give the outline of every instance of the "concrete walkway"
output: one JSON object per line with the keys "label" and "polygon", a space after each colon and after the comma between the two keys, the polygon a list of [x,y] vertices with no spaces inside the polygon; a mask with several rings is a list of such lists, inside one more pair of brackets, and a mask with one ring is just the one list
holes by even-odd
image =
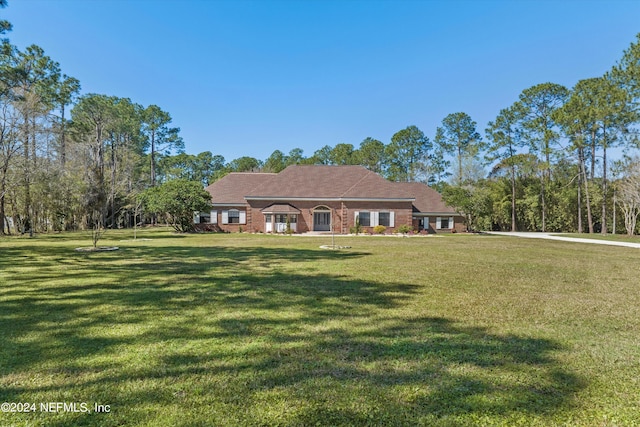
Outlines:
{"label": "concrete walkway", "polygon": [[640,248],[640,243],[626,242],[604,240],[558,236],[549,233],[531,232],[486,232],[486,234],[527,238],[532,238],[552,240],[572,242],[591,244],[595,244],[615,246],[620,246],[634,248]]}

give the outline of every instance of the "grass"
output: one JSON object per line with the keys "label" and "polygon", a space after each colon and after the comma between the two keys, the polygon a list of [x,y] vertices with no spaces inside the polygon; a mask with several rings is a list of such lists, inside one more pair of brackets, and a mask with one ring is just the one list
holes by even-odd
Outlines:
{"label": "grass", "polygon": [[353,248],[339,251],[319,250],[324,238],[247,235],[177,235],[165,230],[146,230],[139,235],[153,240],[129,241],[129,232],[109,232],[99,245],[121,247],[117,252],[79,253],[74,248],[90,244],[87,236],[75,234],[0,239],[0,402],[71,402],[109,405],[109,413],[64,412],[0,413],[0,425],[24,426],[127,425],[151,426],[240,425],[417,425],[440,426],[477,425],[640,425],[640,297],[637,270],[638,250],[493,236],[453,235],[439,238],[341,237],[339,243]]}

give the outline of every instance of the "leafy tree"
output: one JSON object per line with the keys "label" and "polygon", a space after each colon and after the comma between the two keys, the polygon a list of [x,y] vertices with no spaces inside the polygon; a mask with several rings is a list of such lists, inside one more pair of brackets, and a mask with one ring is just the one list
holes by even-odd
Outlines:
{"label": "leafy tree", "polygon": [[510,173],[511,195],[511,231],[517,231],[516,216],[516,172],[519,159],[518,151],[522,146],[522,142],[517,128],[517,124],[519,117],[513,108],[509,108],[501,110],[495,121],[489,122],[488,126],[485,132],[487,137],[491,143],[487,146],[487,153],[486,157],[488,161],[493,162],[498,161],[499,167],[507,167]]}
{"label": "leafy tree", "polygon": [[380,141],[371,137],[367,137],[361,142],[358,150],[354,154],[357,160],[357,163],[376,173],[381,174],[383,173],[385,165],[385,145]]}
{"label": "leafy tree", "polygon": [[[595,120],[592,108],[594,79],[579,81],[572,90],[569,98],[562,106],[553,112],[553,118],[562,128],[570,143],[569,150],[576,152],[578,165],[577,205],[578,209],[577,222],[577,229],[579,233],[583,233],[582,216],[582,188],[583,184],[586,200],[588,229],[591,234],[594,230],[589,187],[589,177],[586,170],[586,154],[589,147],[589,136],[594,142]],[[595,145],[591,151],[595,156]],[[593,178],[593,173],[589,175]]]}
{"label": "leafy tree", "polygon": [[252,157],[244,156],[233,160],[227,165],[227,169],[231,172],[256,172],[260,170],[263,164],[257,159]]}
{"label": "leafy tree", "polygon": [[608,166],[607,161],[607,149],[619,141],[619,136],[627,131],[627,127],[635,120],[635,114],[630,110],[631,101],[628,93],[621,88],[607,75],[601,78],[595,80],[596,91],[591,107],[595,121],[600,131],[599,147],[602,151],[603,164],[602,181],[602,213],[601,220],[602,226],[601,233],[607,234],[607,186],[608,182],[607,171]]}
{"label": "leafy tree", "polygon": [[66,136],[67,121],[65,117],[66,108],[71,104],[80,91],[80,81],[66,75],[62,75],[61,80],[58,81],[55,88],[54,101],[59,109],[60,113],[59,136],[59,148],[58,148],[61,165],[64,169],[66,162],[67,149],[66,151]]}
{"label": "leafy tree", "polygon": [[[0,20],[0,34],[5,34],[8,32],[12,30],[12,25],[9,21],[5,20]],[[7,0],[0,0],[0,8],[3,8],[7,7]]]}
{"label": "leafy tree", "polygon": [[79,143],[87,146],[88,154],[85,172],[86,185],[85,208],[90,218],[90,225],[95,228],[98,223],[103,226],[106,218],[107,198],[107,192],[105,180],[105,152],[110,128],[116,120],[116,114],[115,106],[117,98],[104,95],[89,94],[80,98],[78,102],[71,111],[74,136]]}
{"label": "leafy tree", "polygon": [[331,156],[332,148],[328,145],[326,145],[321,148],[315,151],[312,157],[313,164],[327,165],[331,164]]}
{"label": "leafy tree", "polygon": [[452,175],[449,171],[451,166],[451,162],[445,158],[445,154],[441,146],[436,146],[433,154],[431,157],[428,167],[428,184],[437,188],[442,186],[446,179]]}
{"label": "leafy tree", "polygon": [[23,191],[23,214],[20,220],[23,230],[28,229],[31,235],[37,222],[32,201],[32,186],[34,182],[34,176],[38,170],[38,139],[41,121],[45,121],[53,103],[53,85],[58,81],[60,72],[59,65],[49,57],[45,55],[43,49],[35,45],[28,46],[23,53],[7,43],[3,43],[3,77],[10,88],[10,92],[13,99],[13,106],[20,115],[18,136],[23,150],[23,160],[20,173]]}
{"label": "leafy tree", "polygon": [[173,151],[182,152],[184,149],[184,142],[179,135],[180,128],[168,127],[172,121],[170,114],[162,110],[157,105],[150,105],[143,111],[143,121],[145,133],[148,139],[148,145],[150,149],[150,178],[151,186],[156,186],[156,163],[157,153],[168,154]]}
{"label": "leafy tree", "polygon": [[286,166],[295,165],[301,164],[306,160],[303,154],[303,150],[299,148],[295,148],[291,150],[290,151],[286,157]]}
{"label": "leafy tree", "polygon": [[631,236],[635,233],[635,231],[640,213],[640,160],[637,158],[633,159],[628,159],[623,166],[624,172],[624,176],[618,181],[619,195],[618,202],[623,212],[625,227],[628,235]]}
{"label": "leafy tree", "polygon": [[482,146],[480,134],[476,130],[476,122],[472,120],[470,116],[463,112],[448,114],[442,121],[442,126],[437,128],[435,142],[442,152],[453,155],[457,160],[458,166],[457,174],[454,178],[454,182],[459,186],[465,181],[465,177],[463,173],[463,162],[465,158],[475,158],[479,153]]}
{"label": "leafy tree", "polygon": [[283,152],[279,150],[275,150],[264,163],[263,170],[266,172],[277,173],[285,169],[288,163],[287,155],[286,157]]}
{"label": "leafy tree", "polygon": [[520,117],[519,127],[523,140],[529,147],[531,151],[540,157],[540,181],[541,227],[542,231],[546,231],[547,207],[545,191],[546,185],[551,178],[551,157],[554,152],[554,146],[560,138],[557,124],[553,119],[553,112],[562,106],[569,95],[569,91],[563,86],[552,83],[543,83],[524,90],[520,95],[518,101],[514,104],[514,108]]}
{"label": "leafy tree", "polygon": [[461,186],[445,185],[442,190],[442,197],[446,204],[454,208],[461,214],[465,216],[468,229],[483,229],[491,225],[481,221],[482,218],[490,218],[491,214],[491,199],[487,191],[487,186],[481,182],[473,186],[469,185]]}
{"label": "leafy tree", "polygon": [[176,179],[164,183],[158,186],[147,189],[141,196],[141,198],[147,210],[154,213],[166,215],[168,221],[176,231],[181,232],[193,231],[194,227],[193,220],[194,213],[210,209],[211,203],[211,197],[208,192],[204,190],[200,182]]}
{"label": "leafy tree", "polygon": [[393,181],[406,182],[418,181],[420,174],[426,170],[428,161],[428,153],[432,146],[430,141],[418,127],[414,126],[410,126],[397,132],[392,136],[391,143],[385,147],[385,156],[387,160],[387,178]]}
{"label": "leafy tree", "polygon": [[631,99],[631,110],[636,113],[636,121],[637,116],[640,112],[640,33],[637,33],[635,42],[631,43],[630,47],[624,51],[623,56],[619,62],[612,68],[611,76],[618,86],[625,90]]}
{"label": "leafy tree", "polygon": [[[6,215],[6,197],[10,180],[10,169],[21,147],[16,134],[17,130],[17,118],[5,99],[0,99],[0,235],[5,235]],[[7,233],[11,232],[7,226]],[[4,98],[1,94],[0,98]]]}
{"label": "leafy tree", "polygon": [[339,143],[330,151],[329,156],[330,164],[337,165],[351,165],[356,163],[354,153],[354,149],[353,144]]}

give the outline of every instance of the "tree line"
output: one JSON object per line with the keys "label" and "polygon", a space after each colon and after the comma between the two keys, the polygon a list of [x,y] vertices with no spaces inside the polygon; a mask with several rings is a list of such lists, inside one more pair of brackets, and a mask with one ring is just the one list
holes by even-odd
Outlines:
{"label": "tree line", "polygon": [[[617,226],[634,232],[640,207],[639,160],[629,157],[610,159],[609,152],[616,146],[629,151],[638,148],[638,126],[640,119],[640,34],[606,75],[579,81],[572,89],[548,82],[523,90],[518,99],[498,113],[481,135],[476,122],[464,111],[446,115],[431,139],[414,125],[397,131],[387,143],[367,136],[357,147],[348,143],[325,145],[308,156],[298,147],[286,153],[276,149],[266,160],[245,156],[229,161],[208,151],[195,155],[185,153],[179,128],[172,126],[171,115],[156,105],[142,106],[127,98],[98,94],[82,94],[79,80],[62,73],[59,65],[34,44],[21,51],[4,38],[0,48],[0,234],[41,232],[103,227],[112,228],[128,227],[154,220],[162,211],[157,202],[166,182],[198,182],[201,188],[231,172],[278,172],[294,164],[361,165],[393,181],[421,181],[440,190],[448,203],[466,214],[470,228],[518,230],[610,232]],[[9,22],[0,21],[0,35],[12,30]]]}

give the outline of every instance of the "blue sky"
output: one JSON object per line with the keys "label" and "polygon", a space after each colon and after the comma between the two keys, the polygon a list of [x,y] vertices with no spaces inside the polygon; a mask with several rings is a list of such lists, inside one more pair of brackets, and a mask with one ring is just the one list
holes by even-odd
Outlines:
{"label": "blue sky", "polygon": [[97,93],[126,97],[145,106],[155,104],[171,114],[174,126],[180,127],[188,154],[206,151],[223,155],[227,161],[246,155],[265,160],[276,148],[284,152],[301,147],[307,157],[326,144],[350,143],[357,147],[364,138],[372,137],[387,143],[396,131],[414,124],[433,140],[436,128],[447,114],[464,111],[477,122],[480,133],[500,110],[512,104],[523,89],[548,81],[572,87],[578,80],[602,75],[618,61],[640,31],[640,1],[591,0],[537,1],[388,1],[328,0],[324,1],[120,0],[11,0],[0,13],[15,26],[8,38],[21,49],[35,43],[60,64],[63,72],[80,80],[83,93]]}

